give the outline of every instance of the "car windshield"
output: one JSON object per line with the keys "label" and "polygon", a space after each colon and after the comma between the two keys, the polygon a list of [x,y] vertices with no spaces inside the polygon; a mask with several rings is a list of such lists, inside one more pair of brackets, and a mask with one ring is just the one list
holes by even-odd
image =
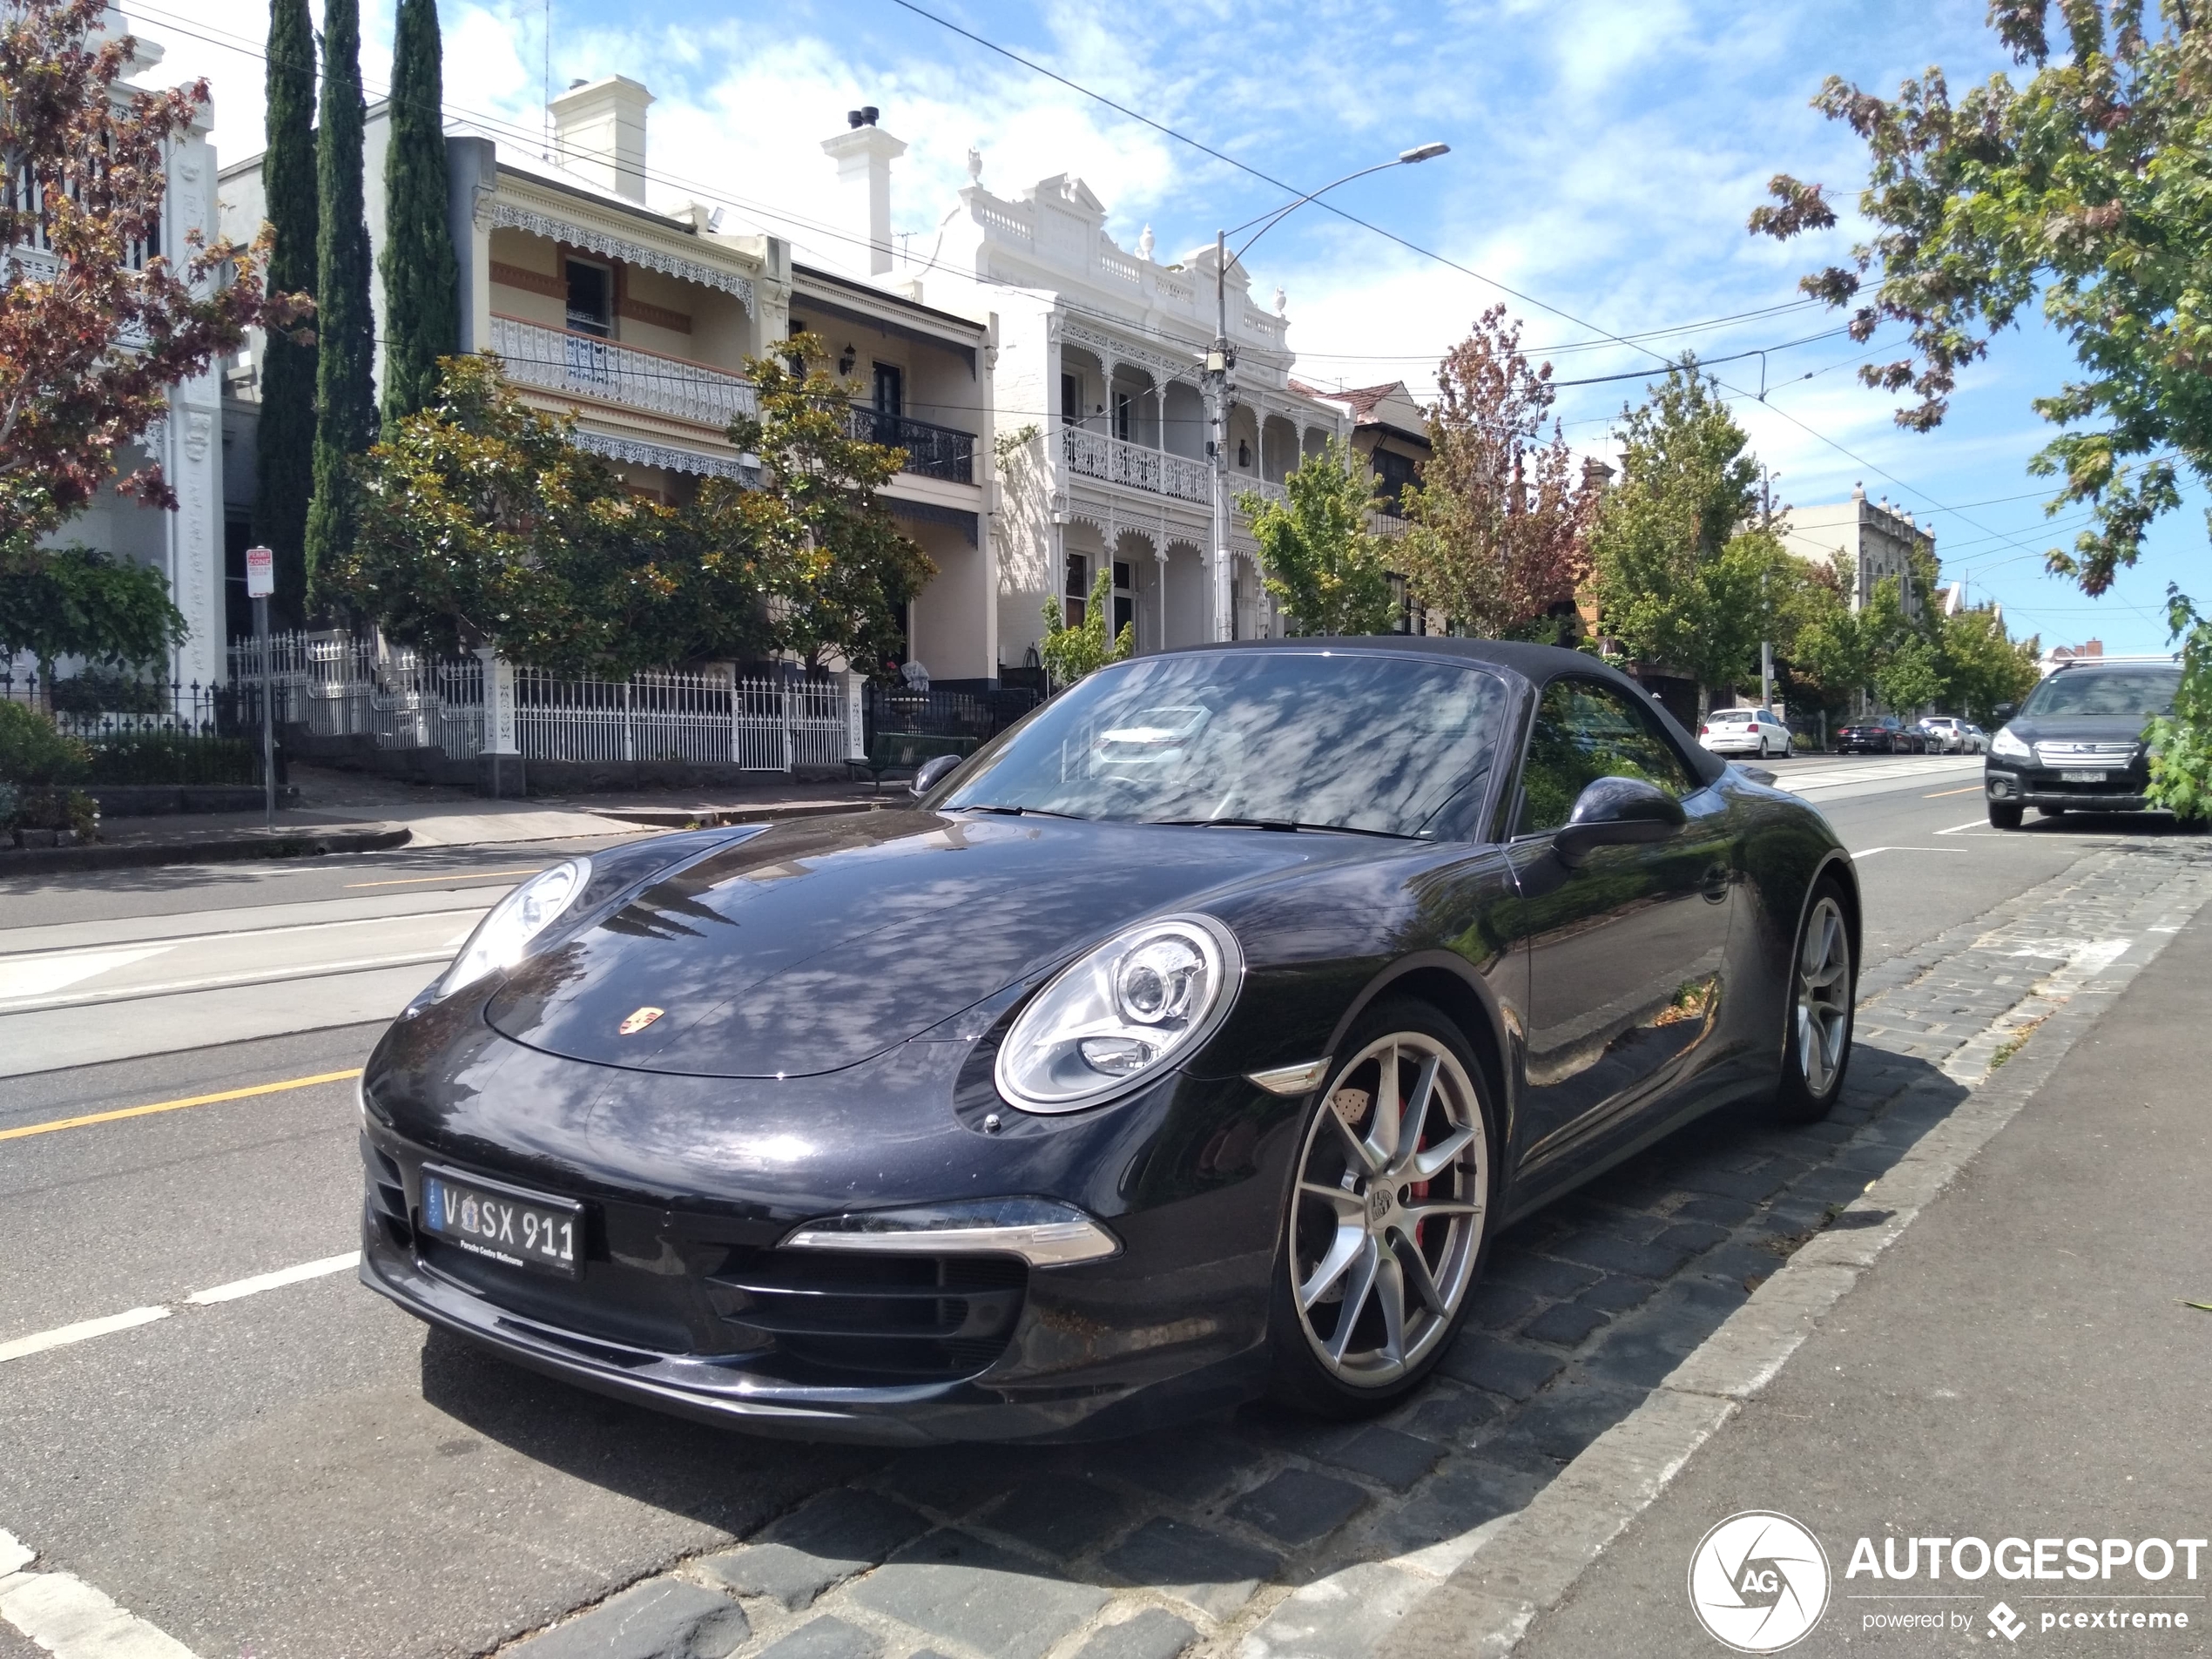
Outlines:
{"label": "car windshield", "polygon": [[1506,691],[1501,679],[1470,664],[1318,646],[1314,649],[1178,653],[1103,669],[1049,703],[934,804],[946,810],[1010,810],[1092,819],[1332,829],[1445,840],[1472,839],[1500,742]]}
{"label": "car windshield", "polygon": [[2142,667],[2060,671],[2043,679],[2028,696],[2020,712],[2025,717],[2104,716],[2145,718],[2170,713],[2182,674],[2179,666],[2148,665]]}

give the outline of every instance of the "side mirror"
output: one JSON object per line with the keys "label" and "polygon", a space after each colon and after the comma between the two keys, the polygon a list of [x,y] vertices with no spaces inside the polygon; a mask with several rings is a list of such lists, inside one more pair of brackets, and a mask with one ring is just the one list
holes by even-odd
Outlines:
{"label": "side mirror", "polygon": [[962,757],[947,754],[934,757],[924,762],[917,770],[909,786],[911,793],[917,798],[924,797],[960,765]]}
{"label": "side mirror", "polygon": [[1994,719],[2000,725],[2009,720],[2017,711],[2017,705],[2012,703],[2002,703],[1994,706],[1993,712]]}
{"label": "side mirror", "polygon": [[1597,847],[1612,845],[1646,844],[1665,840],[1686,826],[1687,815],[1676,798],[1644,779],[1616,776],[1599,779],[1588,785],[1578,797],[1568,823],[1555,833],[1552,848],[1561,862],[1571,868],[1580,867]]}

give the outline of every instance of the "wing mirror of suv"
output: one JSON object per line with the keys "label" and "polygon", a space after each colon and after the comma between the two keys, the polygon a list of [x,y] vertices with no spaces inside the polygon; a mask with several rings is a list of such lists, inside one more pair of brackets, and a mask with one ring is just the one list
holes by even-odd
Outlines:
{"label": "wing mirror of suv", "polygon": [[1992,711],[1994,720],[2000,725],[2009,720],[2017,711],[2017,705],[2012,703],[2002,703],[1994,706]]}
{"label": "wing mirror of suv", "polygon": [[934,757],[924,762],[916,772],[909,786],[912,794],[917,798],[924,797],[961,764],[961,756],[946,754]]}
{"label": "wing mirror of suv", "polygon": [[1688,820],[1683,808],[1672,795],[1644,779],[1617,776],[1599,779],[1588,785],[1578,797],[1568,823],[1555,833],[1553,843],[1554,853],[1568,868],[1579,867],[1597,847],[1612,845],[1642,844],[1663,840],[1683,828]]}

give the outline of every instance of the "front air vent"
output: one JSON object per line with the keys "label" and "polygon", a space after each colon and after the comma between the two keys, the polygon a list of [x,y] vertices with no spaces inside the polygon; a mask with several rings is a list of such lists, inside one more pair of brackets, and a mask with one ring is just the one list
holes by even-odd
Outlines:
{"label": "front air vent", "polygon": [[409,1247],[414,1238],[401,1170],[396,1162],[373,1146],[364,1134],[361,1142],[368,1202],[395,1246],[403,1249]]}
{"label": "front air vent", "polygon": [[907,1256],[808,1250],[736,1251],[711,1282],[740,1293],[742,1299],[722,1317],[740,1330],[762,1333],[791,1361],[804,1368],[855,1383],[961,1379],[988,1369],[1008,1348],[1026,1294],[1027,1264],[1014,1258],[986,1255]]}

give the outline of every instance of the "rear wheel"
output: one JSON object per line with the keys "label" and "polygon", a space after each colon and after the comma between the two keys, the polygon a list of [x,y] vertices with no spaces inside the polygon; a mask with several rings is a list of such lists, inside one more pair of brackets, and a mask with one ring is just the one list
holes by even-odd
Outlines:
{"label": "rear wheel", "polygon": [[1326,1415],[1350,1418],[1380,1411],[1411,1392],[1435,1366],[1462,1320],[1488,1239],[1494,1163],[1493,1116],[1473,1054],[1456,1026],[1428,1004],[1406,1000],[1384,1004],[1361,1022],[1348,1046],[1351,1053],[1312,1107],[1302,1138],[1273,1289],[1270,1325],[1275,1356],[1272,1393],[1288,1403]]}
{"label": "rear wheel", "polygon": [[2021,827],[2023,818],[2023,807],[2016,803],[2006,803],[1992,800],[1987,805],[1988,821],[1993,827],[2001,830],[2016,830]]}
{"label": "rear wheel", "polygon": [[1776,1102],[1777,1115],[1788,1123],[1811,1123],[1826,1116],[1839,1096],[1850,1056],[1855,1008],[1856,970],[1849,929],[1839,893],[1831,881],[1817,887],[1801,927],[1792,960],[1791,994],[1782,1078]]}

